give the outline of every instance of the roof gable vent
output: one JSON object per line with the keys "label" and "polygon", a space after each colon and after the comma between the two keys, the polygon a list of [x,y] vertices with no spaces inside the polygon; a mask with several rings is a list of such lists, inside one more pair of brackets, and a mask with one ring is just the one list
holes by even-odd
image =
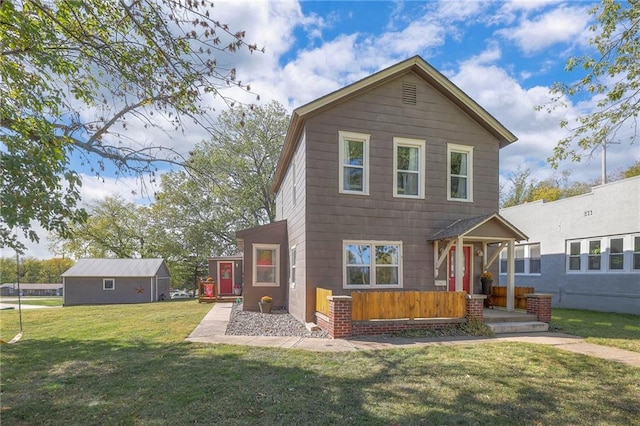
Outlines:
{"label": "roof gable vent", "polygon": [[403,104],[416,105],[417,101],[417,88],[416,84],[410,83],[402,83],[402,100]]}

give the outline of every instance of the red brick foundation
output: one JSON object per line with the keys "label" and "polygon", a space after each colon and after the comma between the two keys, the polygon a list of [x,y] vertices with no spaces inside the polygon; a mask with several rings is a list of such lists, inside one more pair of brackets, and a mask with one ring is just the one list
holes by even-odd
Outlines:
{"label": "red brick foundation", "polygon": [[549,294],[543,294],[536,293],[532,294],[526,294],[526,309],[528,314],[535,314],[538,321],[550,323],[551,319],[551,309],[552,299],[553,295]]}

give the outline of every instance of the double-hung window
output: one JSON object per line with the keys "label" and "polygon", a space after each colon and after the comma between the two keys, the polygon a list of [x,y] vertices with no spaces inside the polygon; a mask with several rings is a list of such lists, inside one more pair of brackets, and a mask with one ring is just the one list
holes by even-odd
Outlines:
{"label": "double-hung window", "polygon": [[402,287],[402,272],[401,268],[402,254],[402,244],[397,242],[354,241],[345,241],[343,245],[344,261],[344,288],[367,288]]}
{"label": "double-hung window", "polygon": [[370,135],[351,132],[339,131],[339,160],[340,164],[339,171],[339,193],[369,195],[369,143]]}
{"label": "double-hung window", "polygon": [[280,272],[279,267],[280,245],[257,244],[253,244],[253,285],[256,286],[275,287],[279,286],[279,280]]}
{"label": "double-hung window", "polygon": [[473,147],[464,145],[448,144],[447,155],[447,165],[448,163],[447,176],[448,200],[465,201],[473,201]]}
{"label": "double-hung window", "polygon": [[588,270],[597,271],[601,270],[601,240],[590,240],[588,243],[589,250],[588,257]]}
{"label": "double-hung window", "polygon": [[640,236],[634,236],[633,239],[633,270],[640,270]]}
{"label": "double-hung window", "polygon": [[424,190],[425,186],[425,151],[426,141],[413,139],[394,137],[393,141],[394,145],[394,196],[412,198],[425,198]]}
{"label": "double-hung window", "polygon": [[618,271],[624,269],[624,238],[611,238],[609,245],[609,270],[613,270]]}
{"label": "double-hung window", "polygon": [[577,242],[569,242],[569,271],[581,271],[581,244],[578,240]]}

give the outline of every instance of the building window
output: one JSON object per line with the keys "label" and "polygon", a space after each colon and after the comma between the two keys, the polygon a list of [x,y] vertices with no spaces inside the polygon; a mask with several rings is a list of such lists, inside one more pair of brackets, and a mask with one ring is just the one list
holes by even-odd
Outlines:
{"label": "building window", "polygon": [[581,271],[581,242],[570,242],[569,263],[569,271]]}
{"label": "building window", "polygon": [[623,238],[611,238],[609,246],[609,270],[624,270],[624,242]]}
{"label": "building window", "polygon": [[115,279],[113,278],[107,278],[103,279],[103,290],[115,290]]}
{"label": "building window", "polygon": [[291,288],[295,288],[296,280],[296,246],[293,246],[290,251],[290,286]]}
{"label": "building window", "polygon": [[588,244],[589,248],[588,259],[588,269],[592,271],[596,271],[601,270],[601,240],[591,240]]}
{"label": "building window", "polygon": [[515,253],[515,273],[517,274],[521,274],[525,273],[525,253],[524,246],[519,245],[521,246],[516,246],[514,251]]}
{"label": "building window", "polygon": [[459,201],[473,201],[473,187],[472,183],[473,169],[473,147],[471,146],[448,144],[447,160],[448,166],[448,183],[448,199]]}
{"label": "building window", "polygon": [[[514,248],[514,253],[515,257],[514,262],[515,269],[514,273],[519,274],[541,274],[540,243],[531,244],[517,245]],[[500,274],[507,274],[507,249],[503,249],[500,255]]]}
{"label": "building window", "polygon": [[541,261],[540,244],[533,244],[529,246],[529,274],[541,274]]}
{"label": "building window", "polygon": [[425,176],[426,161],[425,156],[425,151],[426,141],[420,140],[401,138],[394,138],[394,196],[400,197],[417,198],[424,198]]}
{"label": "building window", "polygon": [[253,244],[253,285],[256,286],[275,287],[279,286],[279,267],[280,245]]}
{"label": "building window", "polygon": [[344,241],[344,284],[345,288],[402,287],[401,274],[402,245],[398,242],[380,242]]}
{"label": "building window", "polygon": [[635,236],[633,239],[634,243],[633,248],[633,269],[636,270],[640,270],[640,236]]}
{"label": "building window", "polygon": [[295,206],[297,202],[297,189],[296,170],[296,166],[295,153],[292,162],[292,204]]}
{"label": "building window", "polygon": [[355,194],[368,195],[369,191],[369,143],[370,135],[357,133],[339,131],[339,159],[340,163],[339,176],[340,193]]}

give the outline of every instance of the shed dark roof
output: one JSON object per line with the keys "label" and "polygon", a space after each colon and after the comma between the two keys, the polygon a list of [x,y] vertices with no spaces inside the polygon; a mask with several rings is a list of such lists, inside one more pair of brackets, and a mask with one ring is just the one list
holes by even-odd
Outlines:
{"label": "shed dark roof", "polygon": [[80,259],[78,262],[61,275],[64,277],[152,277],[156,275],[161,267],[164,263],[164,259]]}

